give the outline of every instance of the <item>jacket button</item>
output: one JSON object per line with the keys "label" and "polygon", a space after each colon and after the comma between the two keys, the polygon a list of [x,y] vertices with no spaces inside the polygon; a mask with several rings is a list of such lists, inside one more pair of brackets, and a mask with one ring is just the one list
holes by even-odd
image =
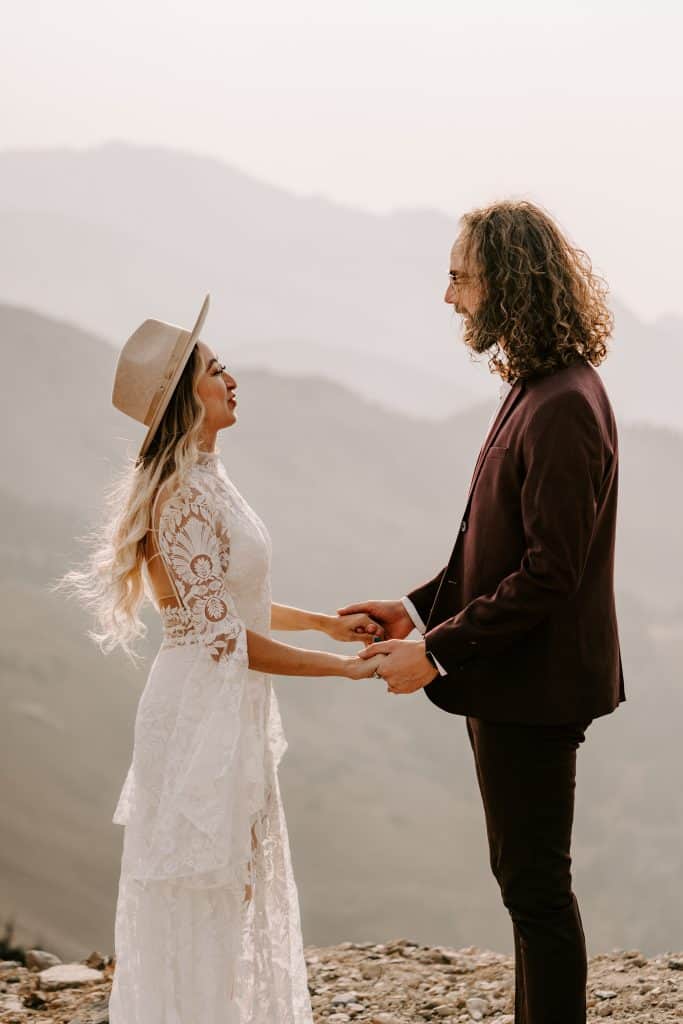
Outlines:
{"label": "jacket button", "polygon": [[467,520],[463,519],[461,523],[460,530],[463,534],[466,531],[467,527]]}

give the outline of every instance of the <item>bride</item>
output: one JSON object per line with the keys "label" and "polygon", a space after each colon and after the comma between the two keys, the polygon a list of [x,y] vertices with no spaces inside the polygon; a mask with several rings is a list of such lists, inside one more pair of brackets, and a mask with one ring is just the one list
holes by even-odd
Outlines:
{"label": "bride", "polygon": [[125,827],[115,923],[116,964],[109,1005],[109,1024],[308,1024],[312,1021],[298,906],[277,770],[286,745],[270,674],[359,678],[375,675],[382,656],[367,660],[295,647],[270,639],[269,630],[321,630],[337,640],[371,642],[380,628],[365,615],[327,616],[271,603],[271,542],[266,527],[229,478],[216,447],[217,432],[236,423],[236,381],[199,336],[208,308],[208,294],[192,332],[157,320],[146,320],[127,341],[118,358],[112,399],[115,406],[148,427],[139,454],[109,496],[111,509],[87,567],[68,572],[56,586],[73,590],[96,614],[100,632],[89,633],[106,652],[118,645],[136,658],[130,643],[146,632],[137,612],[147,595],[159,613],[164,634],[140,697],[135,722],[132,760],[112,820]]}

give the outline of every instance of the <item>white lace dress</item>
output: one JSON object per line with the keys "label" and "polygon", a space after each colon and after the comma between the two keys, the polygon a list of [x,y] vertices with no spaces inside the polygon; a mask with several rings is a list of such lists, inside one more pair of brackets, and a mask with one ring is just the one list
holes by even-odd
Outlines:
{"label": "white lace dress", "polygon": [[271,607],[270,563],[272,546],[266,528],[229,479],[218,453],[202,453],[181,487],[164,503],[158,520],[157,544],[181,606],[160,609],[164,634],[137,708],[132,761],[112,821],[125,827],[115,926],[116,966],[109,1005],[110,1024],[312,1024],[302,943],[297,891],[291,865],[287,830],[277,777],[278,764],[287,746],[270,677],[248,668],[246,629],[269,635]]}

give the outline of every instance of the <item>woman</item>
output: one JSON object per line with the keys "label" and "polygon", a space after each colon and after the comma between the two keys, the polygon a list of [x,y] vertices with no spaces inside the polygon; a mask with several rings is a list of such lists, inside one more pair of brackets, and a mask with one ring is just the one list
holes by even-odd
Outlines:
{"label": "woman", "polygon": [[102,629],[90,634],[107,651],[119,644],[132,655],[130,642],[145,632],[137,611],[147,594],[162,617],[163,637],[138,705],[132,761],[112,820],[125,828],[115,927],[116,966],[109,1007],[109,1024],[309,1024],[311,1017],[297,896],[276,770],[286,746],[270,674],[363,678],[373,675],[381,657],[368,660],[297,648],[270,639],[268,630],[318,629],[339,640],[372,641],[379,629],[366,614],[333,618],[271,603],[270,576],[271,542],[265,526],[229,479],[215,445],[218,432],[236,423],[236,382],[199,335],[208,307],[208,294],[192,332],[155,320],[146,320],[125,344],[118,361],[113,394],[113,404],[148,427],[139,455],[111,496],[112,511],[89,568],[68,573],[58,585],[73,589],[96,612]]}

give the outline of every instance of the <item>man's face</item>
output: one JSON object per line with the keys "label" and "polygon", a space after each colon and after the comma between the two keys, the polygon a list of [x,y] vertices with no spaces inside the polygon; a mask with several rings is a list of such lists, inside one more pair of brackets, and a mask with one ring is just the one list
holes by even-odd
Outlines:
{"label": "man's face", "polygon": [[482,296],[482,290],[479,277],[472,266],[465,267],[464,240],[461,234],[456,240],[451,250],[449,274],[449,283],[443,299],[447,304],[452,305],[457,313],[468,316],[473,318]]}

